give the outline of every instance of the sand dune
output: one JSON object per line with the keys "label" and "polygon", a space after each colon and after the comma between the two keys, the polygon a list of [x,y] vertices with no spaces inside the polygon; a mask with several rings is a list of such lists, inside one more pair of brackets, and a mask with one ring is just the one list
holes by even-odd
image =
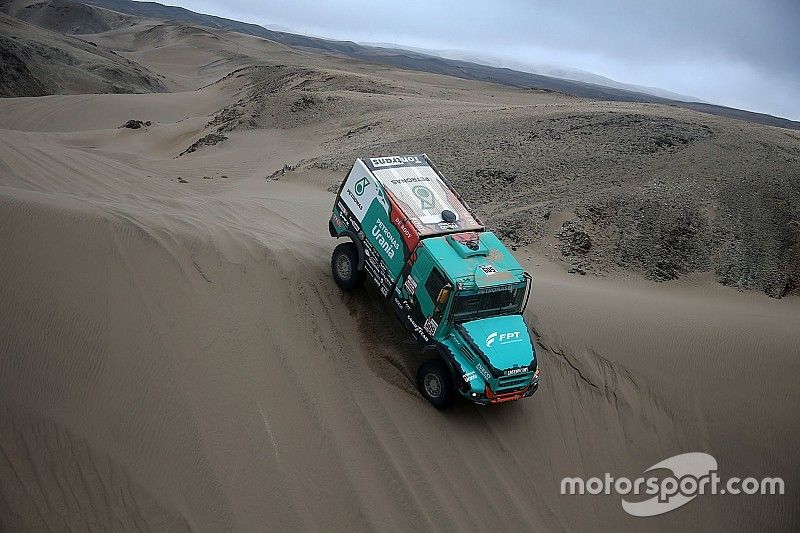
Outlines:
{"label": "sand dune", "polygon": [[[646,180],[634,168],[638,161],[667,180],[708,157],[724,163],[716,178],[730,181],[729,168],[755,152],[736,153],[736,147],[761,142],[760,163],[746,167],[749,175],[792,166],[800,144],[795,134],[659,106],[595,102],[325,59],[230,34],[221,45],[209,47],[168,79],[183,91],[168,94],[70,95],[0,100],[0,358],[0,530],[151,530],[434,530],[746,529],[793,530],[800,519],[791,491],[799,483],[796,375],[800,350],[800,301],[791,294],[780,300],[719,285],[713,273],[701,269],[655,284],[640,269],[598,268],[598,276],[568,274],[572,259],[561,255],[560,224],[575,217],[573,198],[599,198],[610,187],[635,192]],[[442,170],[477,200],[475,169],[515,171],[507,196],[477,205],[498,228],[516,228],[502,216],[522,212],[541,235],[506,236],[535,279],[527,319],[535,331],[544,387],[532,399],[490,409],[461,404],[443,414],[424,403],[412,386],[419,355],[373,289],[343,296],[330,278],[327,223],[334,187],[354,153],[389,149],[441,154]],[[725,475],[783,475],[790,493],[783,497],[705,496],[665,516],[641,519],[623,513],[618,496],[560,496],[562,476],[635,475],[666,457],[690,451],[711,452]],[[146,25],[87,37],[109,45],[118,34],[123,49],[166,77],[192,31],[166,31],[157,45],[131,43]],[[538,134],[551,155],[552,177],[529,155],[511,165],[522,130]],[[640,146],[642,130],[690,136],[689,149]],[[231,42],[272,51],[262,63],[248,59],[250,51],[224,63]],[[227,137],[179,157],[182,150],[211,133]],[[635,121],[597,131],[596,117]],[[130,117],[153,122],[136,130],[118,127]],[[584,141],[608,147],[604,155],[589,155]],[[590,228],[601,253],[613,247]],[[508,176],[490,175],[501,186]],[[503,121],[525,127],[502,129]]]}

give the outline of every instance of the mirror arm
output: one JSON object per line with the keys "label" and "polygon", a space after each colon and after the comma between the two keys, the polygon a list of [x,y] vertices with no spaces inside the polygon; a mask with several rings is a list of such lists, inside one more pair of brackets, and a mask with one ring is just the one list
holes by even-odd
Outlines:
{"label": "mirror arm", "polygon": [[523,276],[526,280],[526,293],[524,298],[524,302],[522,308],[523,313],[527,306],[529,298],[531,294],[532,290],[532,277],[526,270],[523,274]]}

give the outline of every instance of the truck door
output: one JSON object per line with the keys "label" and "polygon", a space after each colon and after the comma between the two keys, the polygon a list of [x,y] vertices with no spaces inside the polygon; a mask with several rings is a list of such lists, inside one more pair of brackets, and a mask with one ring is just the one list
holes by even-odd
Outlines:
{"label": "truck door", "polygon": [[423,328],[428,335],[434,336],[442,317],[446,305],[447,289],[448,283],[446,278],[436,265],[428,253],[426,251],[418,255],[417,260],[413,266],[410,275],[416,283],[416,287],[413,304],[415,310],[423,324]]}
{"label": "truck door", "polygon": [[418,247],[415,253],[413,264],[409,267],[404,268],[391,301],[400,319],[417,340],[424,345],[430,345],[439,326],[446,304],[446,297],[443,305],[436,302],[443,296],[449,296],[447,279],[439,269],[435,266],[435,262],[426,249]]}

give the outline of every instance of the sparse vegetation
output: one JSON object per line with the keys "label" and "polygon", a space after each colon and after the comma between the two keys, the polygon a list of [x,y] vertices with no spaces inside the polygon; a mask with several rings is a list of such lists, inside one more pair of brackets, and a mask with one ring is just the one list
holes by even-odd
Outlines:
{"label": "sparse vegetation", "polygon": [[282,168],[272,173],[265,178],[268,180],[276,180],[284,175],[288,172],[292,171],[295,167],[288,164],[284,164]]}
{"label": "sparse vegetation", "polygon": [[227,139],[227,136],[215,133],[211,133],[204,136],[199,139],[190,145],[187,149],[180,153],[178,157],[197,151],[200,148],[204,146],[212,146],[222,142]]}
{"label": "sparse vegetation", "polygon": [[139,129],[143,127],[148,127],[152,125],[151,121],[145,121],[134,119],[130,119],[120,126],[120,128],[135,129]]}

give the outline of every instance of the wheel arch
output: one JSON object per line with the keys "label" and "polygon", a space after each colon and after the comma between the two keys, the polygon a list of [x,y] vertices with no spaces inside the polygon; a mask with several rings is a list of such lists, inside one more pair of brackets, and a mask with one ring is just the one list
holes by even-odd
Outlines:
{"label": "wheel arch", "polygon": [[431,352],[435,353],[435,357],[442,359],[450,371],[453,379],[453,382],[457,390],[463,394],[466,391],[464,381],[460,377],[463,373],[465,369],[459,364],[451,350],[444,343],[437,343],[426,348],[423,352],[427,354]]}
{"label": "wheel arch", "polygon": [[356,247],[358,254],[358,259],[357,270],[363,270],[365,258],[364,246],[360,239],[355,235],[355,233],[349,230],[346,230],[338,234],[334,234],[331,226],[331,232],[332,236],[338,239],[344,237],[348,238],[353,242]]}

